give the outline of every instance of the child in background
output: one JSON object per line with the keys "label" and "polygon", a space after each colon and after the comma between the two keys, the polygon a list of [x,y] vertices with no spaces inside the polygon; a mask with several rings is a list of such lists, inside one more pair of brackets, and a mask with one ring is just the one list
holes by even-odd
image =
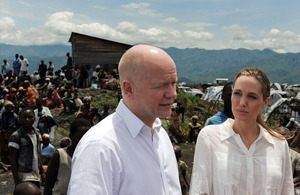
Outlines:
{"label": "child in background", "polygon": [[180,160],[181,156],[181,147],[177,145],[174,145],[174,150],[176,157],[178,165],[179,176],[181,188],[182,190],[182,194],[185,195],[187,191],[188,192],[190,185],[187,173],[187,167],[188,167],[186,163],[182,160]]}
{"label": "child in background", "polygon": [[82,118],[78,118],[80,119],[75,119],[72,123],[70,127],[70,133],[69,137],[71,138],[72,142],[69,146],[65,148],[61,148],[55,151],[49,163],[46,176],[46,180],[44,188],[44,195],[52,194],[52,188],[53,190],[53,194],[67,194],[68,185],[70,180],[71,172],[72,157],[76,147],[80,140],[83,135],[89,130],[91,126],[90,122]]}

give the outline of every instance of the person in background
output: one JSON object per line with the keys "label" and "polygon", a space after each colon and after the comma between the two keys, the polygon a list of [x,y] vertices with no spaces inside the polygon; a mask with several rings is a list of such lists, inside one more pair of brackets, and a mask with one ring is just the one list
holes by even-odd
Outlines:
{"label": "person in background", "polygon": [[41,63],[38,68],[38,72],[40,76],[41,79],[44,80],[45,80],[47,71],[47,66],[48,65],[44,64],[44,60],[41,60]]}
{"label": "person in background", "polygon": [[57,149],[54,153],[52,157],[48,166],[47,171],[44,189],[44,195],[61,194],[67,194],[68,186],[71,174],[71,160],[75,149],[80,140],[85,133],[89,130],[91,126],[89,122],[85,119],[75,119],[72,123],[70,127],[70,134],[69,136],[72,141],[70,145],[64,148]]}
{"label": "person in background", "polygon": [[50,141],[53,142],[54,140],[55,130],[55,126],[56,128],[57,124],[51,113],[50,109],[48,107],[44,106],[43,107],[43,103],[42,99],[37,99],[37,107],[34,111],[35,115],[35,120],[33,126],[33,127],[39,129],[39,130],[43,136],[45,134],[43,133],[49,134],[50,138]]}
{"label": "person in background", "polygon": [[46,90],[48,91],[46,92],[47,96],[42,100],[46,102],[45,106],[46,105],[49,109],[51,109],[61,108],[63,106],[62,102],[61,97],[56,90],[52,87]]}
{"label": "person in background", "polygon": [[73,76],[72,81],[72,85],[77,88],[78,88],[79,84],[80,70],[78,66],[79,65],[75,65],[75,67],[72,71],[72,78]]}
{"label": "person in background", "polygon": [[188,139],[190,143],[196,143],[198,135],[201,129],[201,126],[199,122],[198,124],[198,116],[195,115],[191,117],[191,124],[190,122],[188,128],[187,132],[188,134]]}
{"label": "person in background", "polygon": [[108,105],[104,105],[103,110],[101,113],[102,119],[106,118],[109,114],[110,116],[109,107]]}
{"label": "person in background", "polygon": [[53,75],[54,71],[54,66],[51,60],[50,59],[49,64],[47,70],[48,71],[48,75]]}
{"label": "person in background", "polygon": [[300,155],[298,151],[294,150],[291,146],[292,141],[295,136],[295,132],[290,131],[288,128],[281,126],[276,128],[277,132],[280,132],[286,139],[290,147],[289,148],[290,155],[291,159],[292,167],[293,180],[294,184],[295,195],[300,195]]}
{"label": "person in background", "polygon": [[234,119],[229,119],[220,125],[210,125],[203,128],[200,132],[195,149],[194,162],[191,184],[190,194],[234,194],[238,195],[243,194],[270,194],[275,195],[290,194],[294,194],[294,188],[291,163],[289,152],[289,147],[285,138],[266,126],[261,116],[261,110],[266,107],[270,99],[270,81],[264,72],[257,68],[245,68],[236,75],[233,85],[233,90],[231,100]]}
{"label": "person in background", "polygon": [[9,91],[9,94],[6,94],[4,98],[5,101],[7,101],[7,100],[12,102],[13,103],[15,108],[14,111],[17,115],[19,113],[20,101],[19,96],[17,94],[17,89],[13,87],[11,87]]}
{"label": "person in background", "polygon": [[98,109],[94,107],[91,106],[91,101],[92,101],[90,96],[85,96],[83,99],[83,105],[79,107],[78,112],[76,114],[76,118],[84,118],[88,120],[91,124],[92,126],[95,125],[95,121],[98,120],[102,120],[102,116],[98,113]]}
{"label": "person in background", "polygon": [[224,101],[224,107],[223,112],[218,112],[213,116],[207,120],[205,126],[208,125],[213,125],[221,124],[227,120],[229,118],[234,118],[234,116],[231,109],[231,101],[232,87],[233,83],[231,82],[228,83],[224,85],[226,86],[223,87],[221,99]]}
{"label": "person in background", "polygon": [[86,81],[86,86],[87,88],[91,86],[91,82],[93,75],[94,70],[90,67],[90,64],[87,64],[86,67],[87,76]]}
{"label": "person in background", "polygon": [[299,130],[300,126],[300,124],[295,120],[296,119],[292,117],[292,119],[291,117],[287,125],[286,124],[286,128],[290,129],[290,131],[294,131],[297,130],[295,131]]}
{"label": "person in background", "polygon": [[50,143],[50,138],[49,134],[45,134],[47,133],[43,134],[42,139],[41,149],[42,159],[42,164],[44,165],[48,165],[49,162],[55,150],[54,146]]}
{"label": "person in background", "polygon": [[25,94],[26,94],[24,98],[23,97],[23,101],[25,101],[27,102],[23,104],[27,106],[28,104],[26,103],[29,103],[29,106],[30,106],[34,109],[35,109],[37,105],[36,104],[37,99],[39,99],[39,93],[37,89],[32,85],[31,84],[29,80],[25,80],[22,84],[23,89],[25,90]]}
{"label": "person in background", "polygon": [[69,52],[66,53],[67,58],[67,62],[66,66],[68,67],[72,67],[72,57],[71,57]]}
{"label": "person in background", "polygon": [[14,192],[13,194],[16,195],[41,195],[41,191],[37,186],[30,182],[24,182],[19,184],[15,187]]}
{"label": "person in background", "polygon": [[28,69],[29,63],[27,59],[23,57],[23,55],[20,56],[21,65],[20,69],[21,73],[21,76],[26,76],[26,75],[28,71]]}
{"label": "person in background", "polygon": [[79,97],[79,93],[78,88],[74,88],[74,104],[75,108],[73,108],[77,111],[78,111],[80,107],[84,105],[82,101]]}
{"label": "person in background", "polygon": [[13,63],[13,71],[17,77],[18,76],[20,75],[21,62],[19,58],[19,55],[17,54],[15,54],[15,59]]}
{"label": "person in background", "polygon": [[30,76],[31,80],[31,83],[34,85],[36,85],[40,79],[40,75],[39,75],[38,71],[34,71],[32,75]]}
{"label": "person in background", "polygon": [[3,61],[3,63],[1,67],[1,73],[4,74],[4,73],[8,74],[8,72],[10,69],[9,64],[5,58]]}
{"label": "person in background", "polygon": [[79,84],[80,87],[83,88],[87,88],[86,84],[86,80],[88,77],[88,72],[86,70],[85,66],[81,66],[80,69]]}
{"label": "person in background", "polygon": [[182,195],[185,195],[188,191],[190,187],[190,185],[188,177],[187,169],[188,167],[186,163],[182,160],[180,160],[181,156],[181,147],[177,145],[174,145],[174,149],[175,155],[177,160],[178,168],[180,183],[182,191]]}
{"label": "person in background", "polygon": [[70,145],[71,143],[71,139],[68,137],[65,137],[61,138],[60,142],[59,140],[60,148],[64,148]]}
{"label": "person in background", "polygon": [[160,117],[164,118],[170,115],[172,105],[176,96],[176,89],[175,85],[177,80],[176,65],[170,56],[164,51],[156,47],[145,45],[136,45],[129,49],[122,57],[119,64],[119,73],[123,96],[115,112],[107,117],[88,131],[77,146],[72,161],[72,172],[68,190],[68,194],[127,194],[136,195],[181,194],[181,190],[179,181],[178,168],[173,147],[167,134],[161,124]]}
{"label": "person in background", "polygon": [[169,136],[172,142],[176,143],[177,144],[181,142],[182,140],[183,134],[180,123],[180,113],[177,107],[177,103],[174,103],[171,109],[171,113],[170,116],[167,116],[166,119],[168,126]]}
{"label": "person in background", "polygon": [[0,135],[1,141],[0,139],[1,153],[1,162],[5,164],[10,164],[9,159],[9,150],[8,145],[10,137],[17,128],[18,126],[18,117],[16,113],[14,111],[15,107],[13,103],[10,101],[5,101],[4,103],[5,111],[0,115],[1,121],[1,125],[0,129],[1,129]]}
{"label": "person in background", "polygon": [[45,173],[42,165],[41,158],[41,136],[37,129],[32,126],[35,118],[33,109],[30,107],[26,107],[21,110],[19,115],[19,119],[21,126],[18,130],[13,133],[8,144],[9,148],[11,166],[14,182],[16,186],[22,182],[31,182],[40,188],[40,175],[42,180],[42,186],[45,178]]}

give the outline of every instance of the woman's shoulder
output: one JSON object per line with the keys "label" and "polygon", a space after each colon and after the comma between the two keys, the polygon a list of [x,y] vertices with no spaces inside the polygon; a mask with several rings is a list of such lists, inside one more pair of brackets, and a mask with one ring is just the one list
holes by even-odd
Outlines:
{"label": "woman's shoulder", "polygon": [[201,129],[200,134],[204,136],[205,137],[218,137],[220,136],[220,132],[225,130],[223,129],[225,128],[226,130],[226,124],[221,124],[217,125],[208,125]]}

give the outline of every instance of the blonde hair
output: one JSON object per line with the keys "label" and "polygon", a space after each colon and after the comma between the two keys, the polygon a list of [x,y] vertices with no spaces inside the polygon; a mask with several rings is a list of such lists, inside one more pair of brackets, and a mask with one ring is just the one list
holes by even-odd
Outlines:
{"label": "blonde hair", "polygon": [[[261,85],[263,97],[264,102],[269,96],[270,98],[270,81],[266,74],[261,70],[258,68],[252,67],[254,68],[246,68],[241,70],[236,76],[234,80],[233,86],[235,86],[236,80],[241,76],[246,76],[253,77],[257,80],[258,80]],[[256,122],[266,129],[271,135],[279,139],[285,139],[284,137],[279,134],[276,133],[276,130],[274,130],[268,127],[265,123],[262,117],[262,113],[260,113],[257,117]]]}

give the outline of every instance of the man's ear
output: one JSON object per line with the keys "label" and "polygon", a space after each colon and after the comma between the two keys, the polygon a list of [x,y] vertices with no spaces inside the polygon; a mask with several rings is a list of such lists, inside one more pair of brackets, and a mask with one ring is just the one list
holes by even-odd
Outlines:
{"label": "man's ear", "polygon": [[126,96],[130,98],[133,96],[134,89],[134,85],[132,81],[128,80],[124,80],[122,83],[122,87],[124,96]]}

